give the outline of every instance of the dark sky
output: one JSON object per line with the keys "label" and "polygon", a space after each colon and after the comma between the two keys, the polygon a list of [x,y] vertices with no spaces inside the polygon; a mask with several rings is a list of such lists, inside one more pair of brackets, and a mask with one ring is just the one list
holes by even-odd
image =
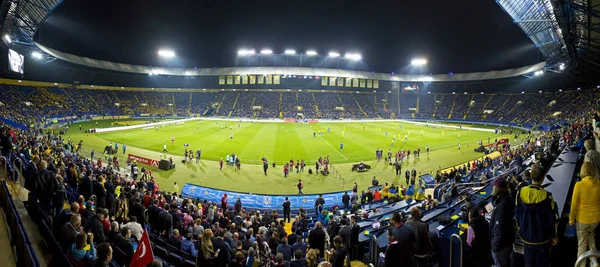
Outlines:
{"label": "dark sky", "polygon": [[[332,50],[342,53],[356,51],[362,53],[364,70],[368,71],[405,73],[411,71],[406,67],[413,57],[420,56],[429,59],[428,67],[419,72],[435,73],[487,71],[518,67],[538,62],[537,49],[509,16],[493,0],[388,0],[384,1],[326,0],[317,1],[219,0],[169,1],[95,0],[66,0],[42,26],[35,40],[58,50],[92,58],[124,63],[159,66],[198,67],[234,67],[238,49],[245,47],[256,49],[270,48],[277,54],[290,47],[301,53],[313,48],[323,55]],[[168,62],[156,56],[158,48],[170,48],[176,52],[178,59]]]}

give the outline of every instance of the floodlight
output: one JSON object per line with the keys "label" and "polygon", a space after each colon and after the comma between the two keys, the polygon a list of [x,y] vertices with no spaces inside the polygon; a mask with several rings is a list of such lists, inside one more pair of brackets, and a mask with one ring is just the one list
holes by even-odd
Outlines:
{"label": "floodlight", "polygon": [[158,53],[158,55],[163,57],[170,58],[175,56],[175,53],[171,50],[159,50]]}
{"label": "floodlight", "polygon": [[259,52],[262,54],[271,54],[273,53],[272,50],[268,49],[264,49]]}
{"label": "floodlight", "polygon": [[537,70],[539,71],[535,71],[534,74],[536,76],[542,75],[544,72],[544,70]]}
{"label": "floodlight", "polygon": [[317,55],[317,52],[313,50],[309,50],[305,53],[310,56],[314,56]]}
{"label": "floodlight", "polygon": [[11,37],[7,34],[6,33],[3,37],[4,39],[7,43],[11,43],[12,42]]}
{"label": "floodlight", "polygon": [[296,53],[296,51],[291,49],[288,49],[287,51],[286,49],[284,53],[288,55],[292,55]]}
{"label": "floodlight", "polygon": [[329,52],[328,55],[330,57],[339,57],[340,55],[339,53],[335,52]]}
{"label": "floodlight", "polygon": [[31,54],[32,57],[38,59],[42,59],[43,55],[41,53],[37,51],[33,51]]}
{"label": "floodlight", "polygon": [[565,68],[565,64],[564,63],[560,63],[559,66],[559,70],[564,70]]}
{"label": "floodlight", "polygon": [[427,64],[427,60],[425,59],[414,59],[411,61],[411,65],[418,66],[426,65]]}
{"label": "floodlight", "polygon": [[355,60],[357,61],[362,59],[362,57],[360,54],[348,53],[347,53],[343,56],[347,59],[351,60]]}

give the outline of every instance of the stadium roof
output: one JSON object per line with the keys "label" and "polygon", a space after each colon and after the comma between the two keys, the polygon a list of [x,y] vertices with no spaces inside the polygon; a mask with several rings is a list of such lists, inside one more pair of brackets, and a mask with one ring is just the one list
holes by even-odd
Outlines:
{"label": "stadium roof", "polygon": [[[340,53],[353,52],[363,54],[359,70],[385,73],[438,74],[490,71],[521,67],[542,62],[537,49],[496,3],[492,1],[464,0],[460,2],[440,0],[424,1],[388,1],[381,3],[354,0],[306,1],[294,5],[273,0],[249,1],[175,1],[167,4],[163,1],[144,1],[144,5],[134,1],[107,0],[103,1],[86,1],[66,0],[41,26],[35,41],[56,50],[80,56],[118,63],[163,67],[211,68],[240,66],[244,60],[237,60],[237,50],[250,47],[258,52],[264,48],[271,48],[274,54],[283,54],[285,49],[293,49],[302,54],[311,48],[323,56],[334,50]],[[418,56],[428,58],[428,65],[423,68],[413,69],[409,67],[410,59]],[[169,60],[159,58],[155,53],[162,48],[170,48],[176,52],[177,58]]]}
{"label": "stadium roof", "polygon": [[[275,0],[244,2],[212,1],[179,1],[165,5],[163,1],[146,1],[143,6],[130,1],[15,0],[2,3],[3,34],[9,34],[14,41],[11,47],[29,55],[36,50],[46,52],[45,59],[33,65],[50,63],[57,57],[76,64],[114,71],[146,73],[156,70],[173,75],[242,74],[259,73],[288,74],[293,69],[297,74],[359,77],[385,80],[446,81],[475,81],[523,75],[541,68],[555,73],[536,78],[538,86],[572,86],[576,83],[592,85],[599,81],[600,44],[598,23],[600,0],[498,0],[494,3],[488,1],[464,0],[459,5],[452,1],[434,0],[435,4],[413,1],[388,2],[384,5],[361,1],[305,1],[302,5],[286,6]],[[290,48],[301,54],[314,49],[320,54],[311,61],[304,56],[291,57],[282,53]],[[156,55],[157,49],[174,49],[176,56],[168,60]],[[428,65],[416,68],[408,63],[416,56],[427,58]],[[245,48],[255,49],[258,56],[239,58],[237,51]],[[343,60],[345,52],[362,54],[361,62]],[[326,56],[332,50],[343,55],[334,60]],[[274,51],[272,56],[259,55],[264,48]],[[565,64],[568,70],[560,69]]]}

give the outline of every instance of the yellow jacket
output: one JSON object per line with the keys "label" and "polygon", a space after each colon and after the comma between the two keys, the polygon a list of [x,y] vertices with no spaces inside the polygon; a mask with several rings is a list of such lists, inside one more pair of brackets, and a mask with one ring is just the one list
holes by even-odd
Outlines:
{"label": "yellow jacket", "polygon": [[573,192],[571,206],[571,211],[569,221],[570,224],[574,224],[576,221],[583,224],[600,223],[600,182],[597,178],[590,176],[586,176],[581,181],[576,183]]}

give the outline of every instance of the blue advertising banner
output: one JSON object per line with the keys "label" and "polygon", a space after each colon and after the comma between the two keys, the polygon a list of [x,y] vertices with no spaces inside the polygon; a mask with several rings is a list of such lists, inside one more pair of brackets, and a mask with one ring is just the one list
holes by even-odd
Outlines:
{"label": "blue advertising banner", "polygon": [[[197,198],[221,204],[221,197],[225,194],[227,194],[228,204],[233,205],[237,199],[237,197],[240,197],[243,207],[251,209],[281,209],[281,206],[285,200],[286,195],[264,195],[244,193],[233,192],[209,188],[191,184],[185,184],[182,190],[182,195],[186,197]],[[308,209],[313,209],[315,201],[318,197],[318,195],[287,195],[287,196],[291,203],[291,209],[297,209],[301,208]],[[325,207],[328,208],[335,205],[342,206],[342,200],[343,192],[338,192],[336,193],[330,193],[322,195],[325,201]]]}

